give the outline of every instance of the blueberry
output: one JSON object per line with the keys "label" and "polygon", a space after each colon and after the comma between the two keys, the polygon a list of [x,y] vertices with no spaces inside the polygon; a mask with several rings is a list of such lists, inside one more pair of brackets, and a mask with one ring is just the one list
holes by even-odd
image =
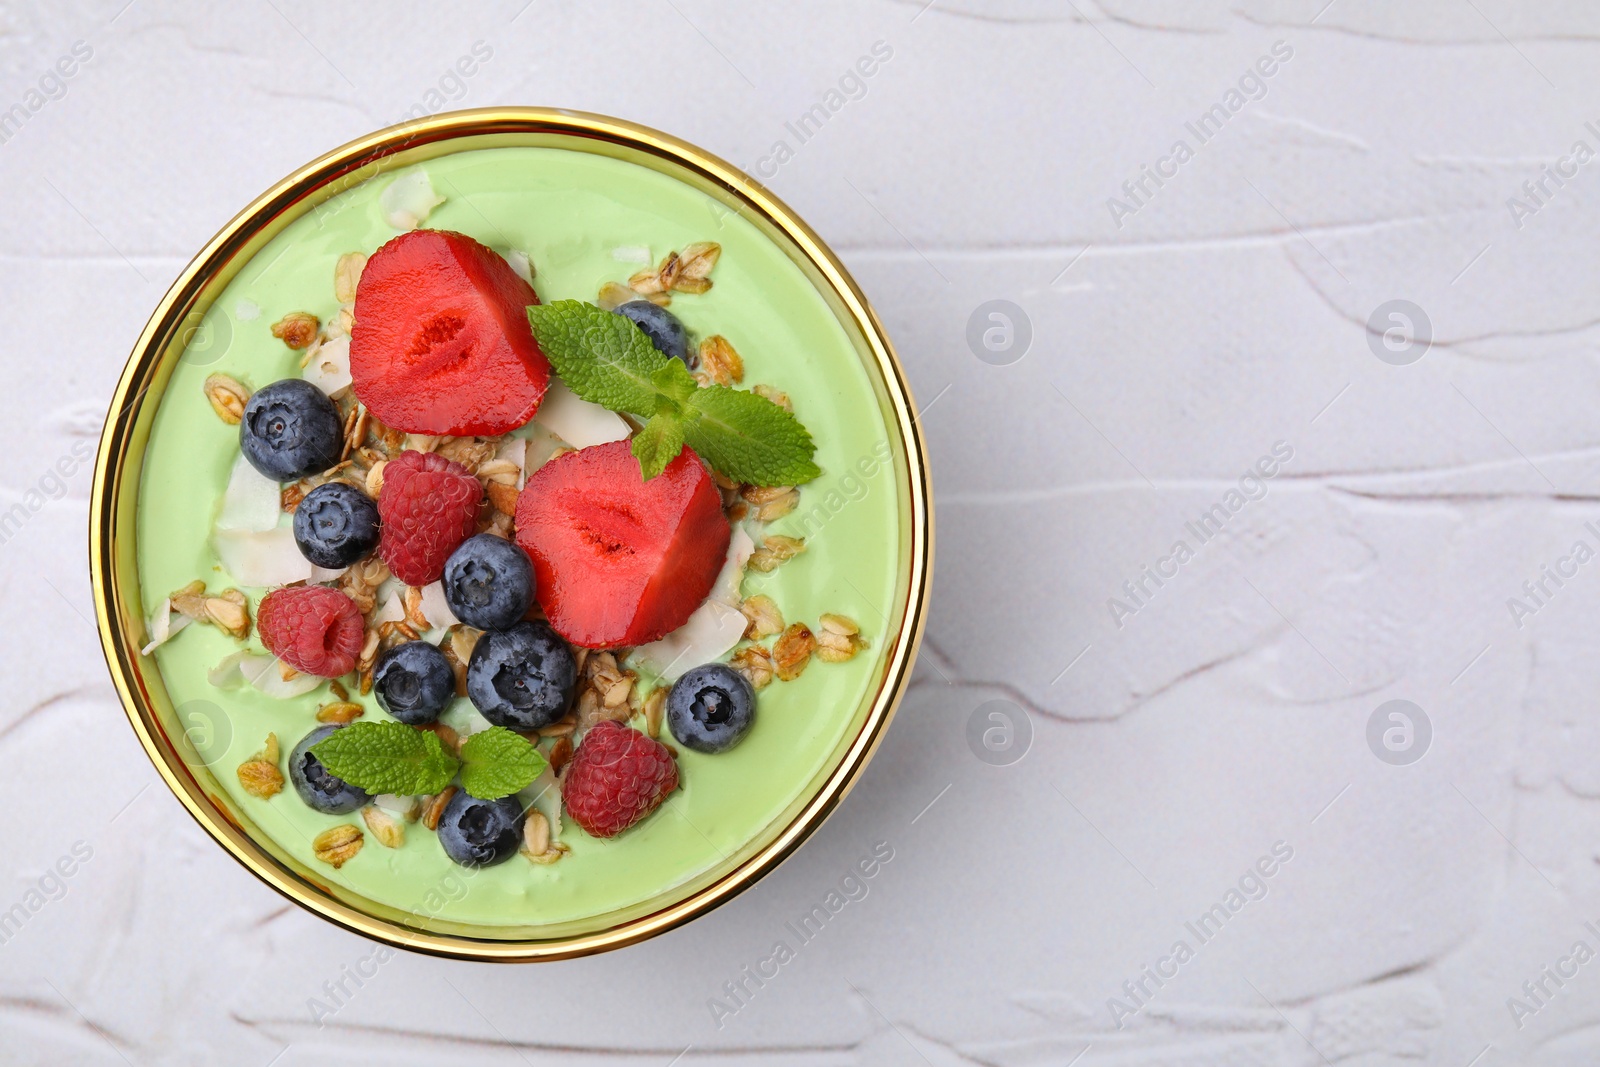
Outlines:
{"label": "blueberry", "polygon": [[344,482],[329,482],[314,489],[302,499],[294,513],[293,530],[295,540],[303,556],[316,566],[330,569],[347,567],[368,555],[377,547],[380,535],[380,516],[375,502],[362,491]]}
{"label": "blueberry", "polygon": [[289,757],[290,776],[297,791],[306,804],[316,810],[328,814],[345,814],[361,808],[371,800],[370,794],[330,774],[309,750],[341,727],[336,725],[325,725],[312,730],[296,745]]}
{"label": "blueberry", "polygon": [[689,357],[687,332],[677,317],[667,310],[643,299],[625,302],[613,310],[634,322],[646,335],[657,349],[668,357],[677,359],[694,369]]}
{"label": "blueberry", "polygon": [[465,540],[448,559],[443,574],[443,587],[449,607],[460,621],[481,630],[502,630],[513,626],[527,614],[533,600],[534,578],[530,560],[524,551],[513,542],[491,534],[479,534]]}
{"label": "blueberry", "polygon": [[304,379],[290,378],[275,382],[256,392],[245,406],[240,425],[240,442],[244,455],[261,474],[279,481],[289,481],[326,470],[339,462],[343,443],[342,421],[334,404],[319,388]]}
{"label": "blueberry", "polygon": [[458,865],[474,868],[488,867],[503,862],[516,853],[521,845],[523,810],[514,795],[491,801],[473,797],[459,790],[447,804],[438,822],[437,837],[447,856]]}
{"label": "blueberry", "polygon": [[400,722],[415,726],[435,722],[455,695],[455,675],[449,661],[437,647],[425,641],[408,641],[387,650],[376,661],[373,677],[373,690],[381,707]]}
{"label": "blueberry", "polygon": [[753,722],[755,710],[755,694],[750,682],[731,668],[721,663],[711,663],[694,668],[683,675],[673,684],[666,701],[666,716],[671,733],[685,747],[704,753],[718,753],[733,747],[745,736]]}
{"label": "blueberry", "polygon": [[470,658],[467,674],[468,697],[490,723],[514,730],[531,730],[552,724],[565,714],[576,683],[576,664],[570,648],[545,622],[523,622],[505,631],[484,633],[478,640]]}

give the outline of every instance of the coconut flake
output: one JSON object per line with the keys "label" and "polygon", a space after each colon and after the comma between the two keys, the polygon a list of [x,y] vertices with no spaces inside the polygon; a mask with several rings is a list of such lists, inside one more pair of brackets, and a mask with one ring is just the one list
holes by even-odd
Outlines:
{"label": "coconut flake", "polygon": [[386,222],[395,229],[405,231],[417,228],[439,204],[446,200],[436,193],[425,170],[418,168],[396,178],[380,194],[379,205]]}
{"label": "coconut flake", "polygon": [[348,336],[340,336],[328,340],[316,346],[309,355],[303,376],[331,398],[337,399],[351,386],[352,380],[350,365],[350,340]]}
{"label": "coconut flake", "polygon": [[314,584],[319,584],[338,581],[349,568],[347,567],[333,569],[325,568],[312,564],[310,582]]}
{"label": "coconut flake", "polygon": [[410,821],[415,819],[420,812],[422,798],[414,796],[402,796],[391,794],[382,794],[374,797],[373,801],[376,806]]}
{"label": "coconut flake", "polygon": [[611,255],[614,261],[631,263],[648,264],[652,262],[649,247],[640,245],[629,245],[612,248]]}
{"label": "coconut flake", "polygon": [[187,616],[181,614],[173,615],[170,598],[166,598],[149,620],[147,630],[151,641],[140,650],[142,655],[149,656],[153,650],[169,640],[193,621]]}
{"label": "coconut flake", "polygon": [[313,675],[298,673],[288,680],[284,678],[280,662],[276,657],[241,650],[231,654],[208,672],[208,679],[213,686],[224,689],[234,689],[246,682],[265,695],[279,699],[288,699],[304,695],[319,686],[326,679]]}
{"label": "coconut flake", "polygon": [[247,299],[240,299],[235,306],[235,318],[240,321],[252,321],[260,317],[261,309],[255,302]]}
{"label": "coconut flake", "polygon": [[213,533],[212,545],[223,568],[241,585],[259,587],[281,586],[311,578],[312,567],[300,552],[290,526],[284,526],[261,532],[217,528]]}
{"label": "coconut flake", "polygon": [[151,641],[141,650],[141,654],[147,656],[156,647],[163,643],[170,637],[171,631],[170,623],[171,609],[171,603],[170,598],[165,598],[147,622],[147,632]]}
{"label": "coconut flake", "polygon": [[241,662],[248,652],[243,649],[232,653],[226,657],[215,667],[209,670],[207,675],[209,683],[215,687],[223,689],[235,689],[245,681],[239,666]]}
{"label": "coconut flake", "polygon": [[754,542],[743,526],[736,526],[733,531],[724,565],[713,585],[709,598],[735,608],[741,606],[742,598],[740,590],[746,565],[754,549]]}
{"label": "coconut flake", "polygon": [[656,672],[670,683],[693,667],[719,659],[742,639],[748,621],[740,610],[741,599],[740,588],[747,562],[755,546],[749,534],[741,526],[734,528],[725,561],[708,597],[690,616],[683,626],[655,642],[637,647],[629,656],[630,663],[638,663]]}
{"label": "coconut flake", "polygon": [[443,630],[461,621],[452,612],[440,580],[421,588],[420,610],[430,630]]}
{"label": "coconut flake", "polygon": [[524,487],[526,472],[524,468],[526,459],[528,443],[527,438],[515,435],[507,435],[502,440],[496,452],[495,458],[513,463],[518,469],[516,487],[519,491]]}
{"label": "coconut flake", "polygon": [[454,722],[454,727],[457,731],[458,737],[463,740],[471,736],[489,729],[493,725],[474,707],[469,705],[460,712]]}
{"label": "coconut flake", "polygon": [[397,596],[403,593],[406,587],[404,583],[390,575],[383,580],[373,592],[375,603],[382,604],[391,596]]}
{"label": "coconut flake", "polygon": [[599,405],[583,400],[558,380],[552,380],[535,417],[540,424],[567,444],[578,449],[625,439],[631,434],[631,428],[620,416]]}
{"label": "coconut flake", "polygon": [[658,674],[667,682],[672,682],[692,668],[719,659],[732,649],[743,637],[748,621],[739,609],[709,598],[695,610],[683,626],[657,641],[637,647],[629,657],[630,662],[641,664]]}
{"label": "coconut flake", "polygon": [[399,590],[394,590],[384,599],[376,613],[371,617],[369,625],[373,627],[385,622],[398,622],[404,620],[405,616],[402,594]]}
{"label": "coconut flake", "polygon": [[529,256],[524,252],[517,250],[511,250],[505,256],[507,263],[516,274],[531,286],[534,276],[534,270]]}
{"label": "coconut flake", "polygon": [[522,464],[524,485],[527,478],[551,460],[557,451],[566,447],[565,443],[536,421],[527,426],[529,434],[524,447],[524,456]]}
{"label": "coconut flake", "polygon": [[216,524],[217,529],[263,532],[276,528],[281,512],[280,483],[258,472],[241,452],[234,463]]}
{"label": "coconut flake", "polygon": [[247,657],[240,665],[241,672],[254,688],[266,695],[280,699],[286,699],[304,695],[321,685],[326,679],[312,674],[296,673],[290,678],[284,679],[283,666],[276,657],[263,655]]}

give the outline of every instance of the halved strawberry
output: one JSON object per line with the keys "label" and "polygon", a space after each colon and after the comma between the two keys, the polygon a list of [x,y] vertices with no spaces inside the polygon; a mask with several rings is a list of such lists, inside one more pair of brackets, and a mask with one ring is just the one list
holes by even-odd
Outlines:
{"label": "halved strawberry", "polygon": [[522,425],[535,413],[546,391],[551,367],[531,334],[525,308],[539,302],[533,290],[498,254],[467,236],[449,231],[414,230],[389,241],[369,258],[358,283],[350,348],[350,364],[355,394],[385,425],[405,432],[462,436],[500,434]]}
{"label": "halved strawberry", "polygon": [[571,643],[590,648],[631,646],[655,640],[680,627],[708,595],[724,561],[731,533],[718,490],[701,459],[687,447],[655,478],[645,482],[627,441],[619,441],[570,452],[546,464],[528,478],[516,511],[516,539],[534,562],[538,600],[553,628]]}

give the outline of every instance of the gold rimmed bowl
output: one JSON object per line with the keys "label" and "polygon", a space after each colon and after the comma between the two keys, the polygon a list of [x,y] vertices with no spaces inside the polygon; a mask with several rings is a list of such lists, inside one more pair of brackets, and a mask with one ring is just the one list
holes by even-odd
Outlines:
{"label": "gold rimmed bowl", "polygon": [[[907,683],[925,619],[932,555],[931,505],[925,451],[902,370],[878,320],[852,278],[819,238],[763,186],[721,160],[660,132],[610,118],[562,110],[499,107],[445,114],[372,133],[311,162],[254,200],[202,249],[164,296],[135,345],[111,402],[95,470],[90,519],[90,560],[100,634],[113,679],[134,730],[163,779],[202,827],[246,868],[292,901],[352,931],[401,947],[452,957],[498,961],[549,961],[627,945],[684,923],[752,885],[800,845],[842,800],[877,749]],[[874,480],[849,480],[837,509],[819,482],[818,527],[866,493],[873,493],[890,568],[866,602],[871,643],[850,700],[820,711],[824,747],[770,818],[716,847],[703,864],[656,878],[649,869],[636,872],[641,887],[594,910],[545,921],[534,912],[499,916],[403,905],[313,860],[270,811],[230,786],[236,758],[218,758],[214,730],[249,731],[224,691],[214,696],[224,721],[197,724],[182,713],[192,681],[140,651],[149,639],[147,613],[170,589],[143,587],[153,570],[141,554],[140,536],[159,541],[140,505],[158,499],[194,527],[207,526],[221,488],[212,480],[192,497],[174,496],[172,461],[158,448],[163,405],[194,404],[191,385],[219,331],[243,329],[236,311],[218,305],[232,282],[261,271],[260,254],[274,239],[319,213],[337,213],[367,183],[453,155],[504,148],[556,150],[648,170],[698,199],[711,234],[730,226],[758,237],[816,293],[850,360],[851,400],[866,416]],[[602,847],[629,848],[627,835]],[[487,212],[473,208],[493,232]]]}

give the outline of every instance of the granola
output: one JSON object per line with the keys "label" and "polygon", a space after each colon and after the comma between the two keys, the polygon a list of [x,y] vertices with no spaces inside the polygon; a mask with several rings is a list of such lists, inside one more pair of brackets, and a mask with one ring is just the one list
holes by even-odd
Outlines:
{"label": "granola", "polygon": [[251,391],[245,385],[229,375],[214,372],[206,378],[203,389],[207,399],[218,416],[228,425],[238,425],[242,418],[244,408],[251,395]]}
{"label": "granola", "polygon": [[788,394],[766,384],[757,384],[752,387],[751,391],[757,395],[761,396],[787,411],[793,412],[792,401]]}
{"label": "granola", "polygon": [[364,838],[361,830],[353,824],[344,823],[319,833],[313,840],[312,845],[315,858],[331,865],[336,869],[340,868],[360,851],[364,843]]}
{"label": "granola", "polygon": [[263,749],[237,768],[237,775],[241,785],[249,795],[262,799],[269,799],[282,790],[285,780],[277,765],[280,758],[280,748],[276,733],[268,733]]}
{"label": "granola", "polygon": [[712,284],[709,275],[720,257],[721,246],[713,242],[698,242],[685,247],[682,252],[669,252],[656,268],[639,271],[628,279],[628,285],[634,292],[646,297],[669,294],[673,290],[697,294],[708,291]]}
{"label": "granola", "polygon": [[730,661],[730,666],[749,681],[755,690],[760,690],[770,684],[774,676],[774,665],[771,651],[763,645],[751,645],[737,651]]}
{"label": "granola", "polygon": [[744,486],[741,490],[741,497],[756,508],[756,518],[763,523],[772,523],[792,512],[799,503],[800,493],[797,488],[789,486],[766,487]]}
{"label": "granola", "polygon": [[804,623],[796,622],[787,627],[771,649],[776,676],[782,681],[790,681],[800,676],[810,661],[816,643],[813,633]]}
{"label": "granola", "polygon": [[638,297],[637,293],[625,286],[615,282],[606,282],[600,288],[597,299],[598,305],[606,310],[612,310]]}
{"label": "granola", "polygon": [[752,640],[760,640],[781,632],[784,628],[783,615],[774,600],[766,595],[755,595],[744,600],[741,605],[741,611],[749,622],[743,637]]}
{"label": "granola", "polygon": [[634,715],[629,701],[637,676],[636,672],[621,668],[613,651],[602,651],[588,654],[581,669],[576,697],[576,729],[583,731],[603,720],[625,721]]}
{"label": "granola", "polygon": [[548,865],[557,862],[570,850],[567,846],[553,839],[550,822],[547,816],[538,809],[529,810],[524,823],[523,842],[520,850],[523,856],[535,864]]}
{"label": "granola", "polygon": [[211,625],[237,639],[243,640],[249,635],[251,623],[248,602],[243,592],[234,587],[213,595],[207,594],[205,581],[197,580],[170,594],[169,600],[171,609],[193,621]]}
{"label": "granola", "polygon": [[364,715],[365,709],[363,705],[347,701],[337,701],[320,707],[316,713],[315,718],[319,723],[347,724]]}
{"label": "granola", "polygon": [[375,805],[367,805],[360,810],[366,825],[380,845],[392,849],[401,847],[405,840],[404,822],[385,809]]}
{"label": "granola", "polygon": [[365,254],[358,252],[351,252],[340,255],[335,268],[335,297],[341,305],[353,304],[356,297],[357,285],[368,258]]}
{"label": "granola", "polygon": [[647,734],[652,737],[659,737],[664,714],[665,705],[668,689],[664,687],[656,687],[643,701],[642,710]]}
{"label": "granola", "polygon": [[712,335],[701,342],[698,350],[700,369],[696,377],[702,384],[733,385],[742,381],[744,374],[743,360],[727,339],[720,335]]}
{"label": "granola", "polygon": [[420,821],[427,829],[436,831],[440,819],[445,808],[459,789],[452,784],[439,793],[431,797],[424,806]]}
{"label": "granola", "polygon": [[773,534],[769,534],[751,555],[748,565],[751,569],[765,573],[775,570],[783,563],[805,551],[805,539]]}
{"label": "granola", "polygon": [[296,350],[305,350],[317,339],[319,320],[316,315],[302,311],[288,313],[270,328],[271,335],[283,341],[290,348]]}
{"label": "granola", "polygon": [[818,629],[815,634],[817,657],[826,662],[843,662],[852,658],[861,650],[867,646],[867,642],[861,637],[859,626],[852,620],[844,616],[824,613],[820,618]]}

